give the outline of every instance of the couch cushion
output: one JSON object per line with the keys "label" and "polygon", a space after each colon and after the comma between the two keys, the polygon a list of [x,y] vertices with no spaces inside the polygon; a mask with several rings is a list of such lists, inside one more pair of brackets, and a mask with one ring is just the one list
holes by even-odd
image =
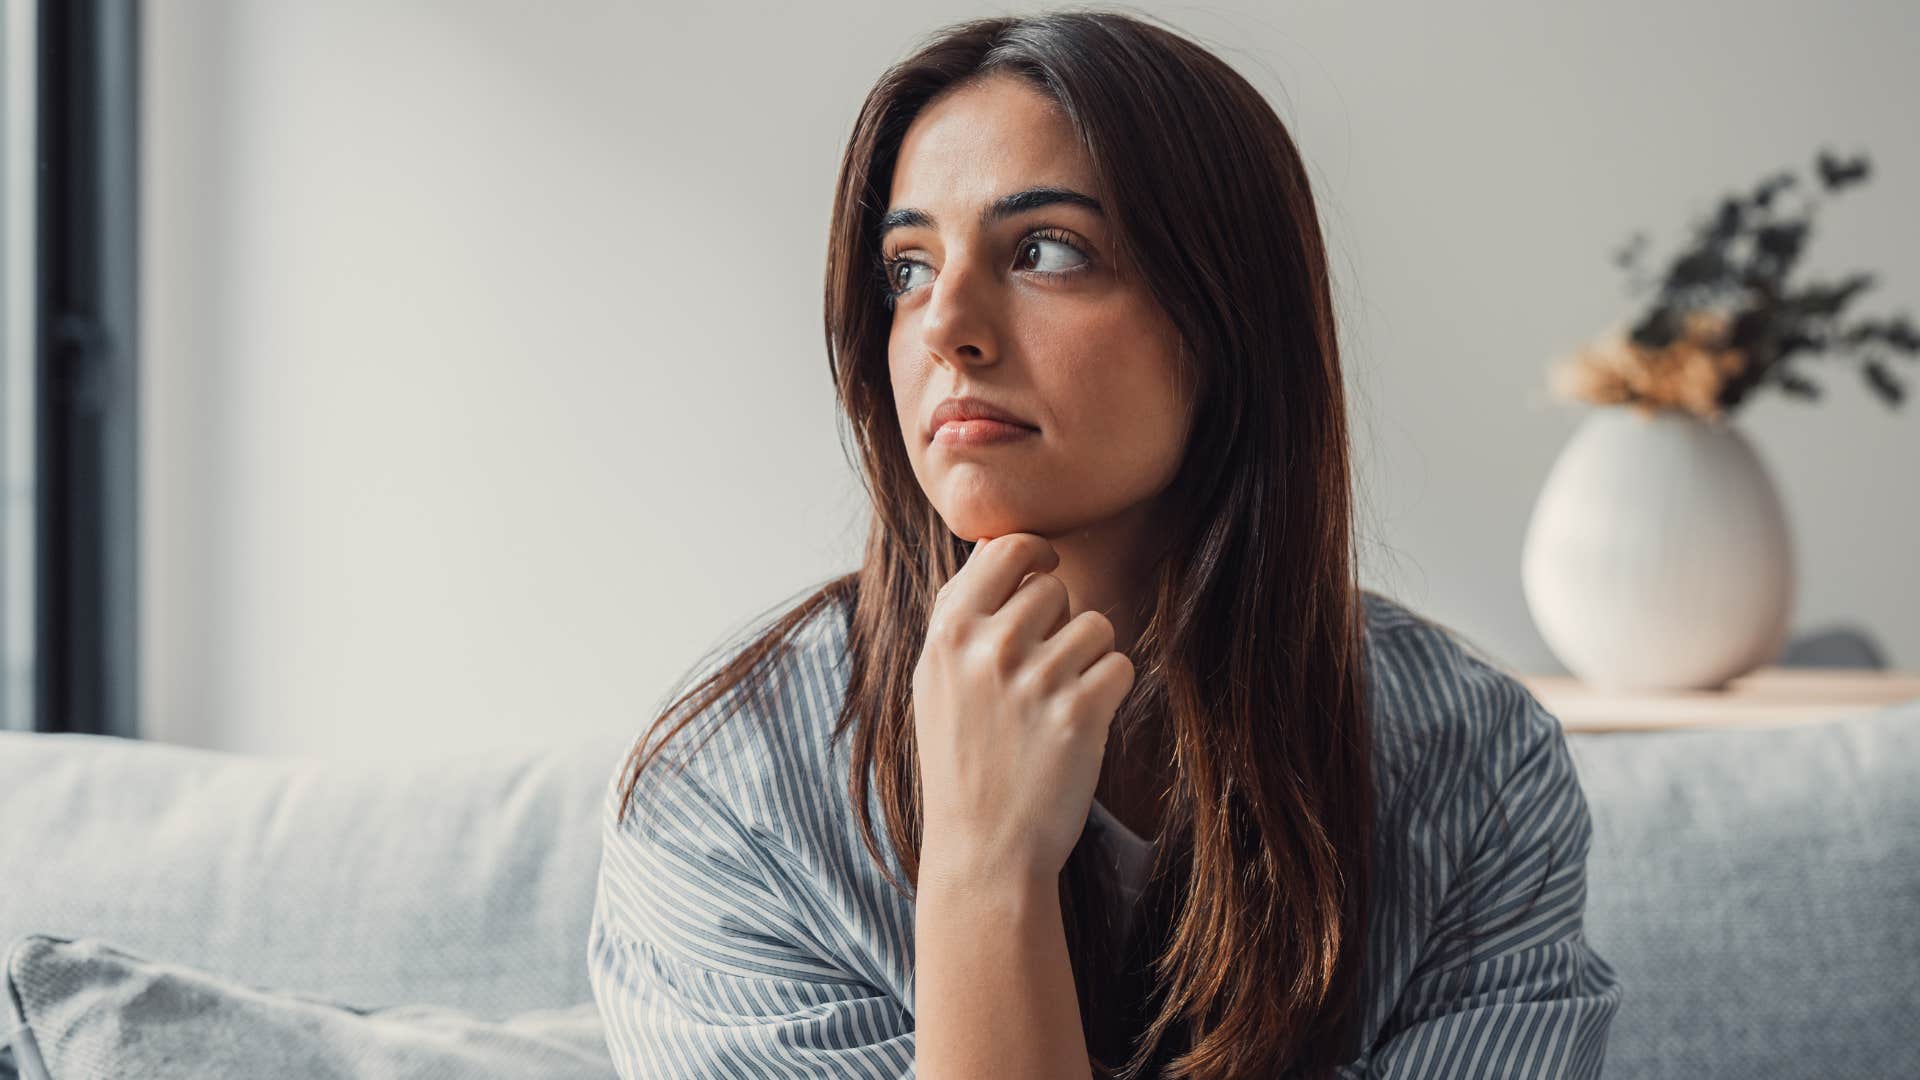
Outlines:
{"label": "couch cushion", "polygon": [[1857,716],[1790,728],[1568,736],[1595,826],[1588,866],[1587,934],[1597,952],[1616,967],[1625,993],[1607,1045],[1607,1077],[1687,1077],[1920,1076],[1920,919],[1920,700]]}
{"label": "couch cushion", "polygon": [[435,1004],[494,1018],[591,1001],[585,951],[600,844],[598,815],[608,783],[631,740],[612,736],[544,750],[452,752],[436,759],[359,761],[251,756],[103,736],[0,733],[0,948],[24,934],[103,939],[140,954],[198,967],[246,983],[326,996],[364,1006]]}
{"label": "couch cushion", "polygon": [[375,1077],[417,1080],[479,1080],[536,1076],[553,1080],[611,1080],[616,1075],[592,1003],[489,1021],[437,1006],[403,1006],[371,1010],[321,998],[249,986],[183,965],[155,962],[93,939],[73,941],[31,934],[16,941],[4,959],[5,1010],[13,1027],[23,1080],[81,1077],[120,1077],[254,1080],[265,1077]]}

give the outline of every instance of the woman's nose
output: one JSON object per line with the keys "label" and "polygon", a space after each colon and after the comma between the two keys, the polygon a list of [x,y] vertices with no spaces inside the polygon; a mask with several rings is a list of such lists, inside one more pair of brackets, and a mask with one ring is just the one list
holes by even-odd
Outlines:
{"label": "woman's nose", "polygon": [[927,287],[931,290],[922,314],[921,330],[925,346],[932,356],[949,363],[977,363],[997,356],[998,350],[993,339],[999,313],[995,310],[997,284],[988,268],[964,258],[949,259],[934,282]]}

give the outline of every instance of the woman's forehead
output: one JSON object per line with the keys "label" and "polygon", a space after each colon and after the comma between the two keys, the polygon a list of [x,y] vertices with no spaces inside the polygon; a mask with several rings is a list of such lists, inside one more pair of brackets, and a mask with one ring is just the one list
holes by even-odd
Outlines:
{"label": "woman's forehead", "polygon": [[1054,187],[1086,191],[1092,186],[1092,170],[1080,141],[1058,104],[1016,78],[1004,76],[957,88],[926,106],[910,127],[895,163],[890,201],[893,207],[983,206],[1003,194],[1032,187]]}

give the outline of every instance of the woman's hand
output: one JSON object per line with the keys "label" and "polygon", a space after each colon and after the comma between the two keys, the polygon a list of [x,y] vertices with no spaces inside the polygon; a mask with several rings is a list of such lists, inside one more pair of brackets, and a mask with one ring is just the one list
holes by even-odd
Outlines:
{"label": "woman's hand", "polygon": [[1114,627],[1104,615],[1091,609],[1071,618],[1068,590],[1051,572],[1060,561],[1052,544],[1034,533],[1014,533],[977,542],[966,563],[943,587],[934,603],[923,650],[912,679],[923,804],[922,875],[1013,875],[1051,887],[1084,829],[1103,761],[1111,720],[1135,680],[1133,664],[1114,648]]}

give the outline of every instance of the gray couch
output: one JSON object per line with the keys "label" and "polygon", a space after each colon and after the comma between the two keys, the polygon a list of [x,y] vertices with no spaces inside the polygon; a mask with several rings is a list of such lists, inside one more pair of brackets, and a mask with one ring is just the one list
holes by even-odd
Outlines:
{"label": "gray couch", "polygon": [[[540,753],[462,753],[420,762],[358,763],[251,757],[98,737],[0,734],[0,950],[22,1075],[72,1080],[134,1068],[149,1076],[240,1076],[270,1064],[273,1076],[612,1076],[586,980],[584,951],[599,844],[599,807],[627,739],[597,738]],[[1920,700],[1868,714],[1790,729],[1571,736],[1596,828],[1589,866],[1588,935],[1627,985],[1606,1055],[1608,1077],[1920,1077]]]}

